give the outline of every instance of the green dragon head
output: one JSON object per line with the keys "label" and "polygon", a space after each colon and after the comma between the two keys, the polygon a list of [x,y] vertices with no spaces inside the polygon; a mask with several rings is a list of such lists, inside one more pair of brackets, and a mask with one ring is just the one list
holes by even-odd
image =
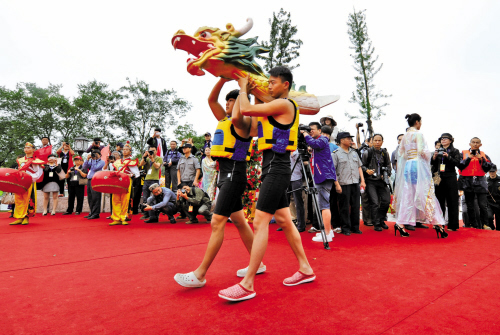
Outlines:
{"label": "green dragon head", "polygon": [[193,75],[201,76],[205,74],[204,69],[217,77],[224,77],[231,78],[233,73],[239,69],[257,75],[266,76],[263,70],[255,60],[256,55],[270,51],[257,44],[257,38],[239,39],[253,27],[253,20],[247,19],[246,25],[237,31],[231,23],[226,25],[226,30],[221,30],[218,28],[206,27],[202,27],[197,30],[193,36],[187,35],[184,31],[180,30],[173,36],[172,41],[173,48],[183,50],[194,56],[194,58],[189,58],[187,68],[188,72]]}

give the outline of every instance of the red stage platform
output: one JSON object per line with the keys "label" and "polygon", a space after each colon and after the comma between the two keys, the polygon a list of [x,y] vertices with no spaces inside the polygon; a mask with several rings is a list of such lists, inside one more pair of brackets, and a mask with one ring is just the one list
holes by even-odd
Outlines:
{"label": "red stage platform", "polygon": [[234,272],[248,264],[248,255],[233,225],[228,223],[224,244],[207,277],[207,286],[199,289],[188,289],[179,286],[173,279],[175,273],[193,271],[201,261],[210,233],[208,224],[187,225],[180,221],[174,225],[168,223],[146,224],[135,215],[129,226],[108,226],[108,219],[87,220],[80,216],[36,216],[28,226],[9,226],[8,212],[0,215],[0,291],[0,334],[377,334],[491,334],[500,332],[500,319],[497,314],[500,307],[500,232],[467,229],[451,232],[448,239],[437,239],[434,229],[419,229],[408,238],[394,237],[394,230],[376,232],[362,225],[363,234],[347,236],[336,234],[329,252],[323,249],[322,244],[311,241],[312,234],[301,233],[307,255],[318,277],[314,283],[285,288],[281,281],[297,271],[297,264],[283,234],[275,231],[277,226],[271,224],[269,245],[264,261],[269,271],[256,279],[256,298],[242,303],[229,303],[217,297],[218,291],[239,282]]}

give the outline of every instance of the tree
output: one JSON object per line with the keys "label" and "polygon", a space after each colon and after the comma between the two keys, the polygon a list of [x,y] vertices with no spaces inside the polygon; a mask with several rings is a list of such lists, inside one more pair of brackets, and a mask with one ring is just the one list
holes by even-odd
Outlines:
{"label": "tree", "polygon": [[24,155],[24,146],[27,141],[33,143],[34,139],[34,135],[31,128],[27,126],[24,122],[20,122],[9,117],[1,116],[0,119],[0,166],[9,167],[16,161],[18,155]]}
{"label": "tree", "polygon": [[146,145],[147,141],[155,127],[159,127],[166,131],[167,127],[177,125],[177,119],[184,116],[191,108],[191,104],[182,98],[178,98],[174,90],[165,90],[159,91],[151,90],[149,86],[146,82],[137,80],[134,84],[127,77],[128,85],[119,89],[123,99],[120,108],[112,111],[110,118],[110,126],[120,131],[121,139],[130,141],[132,146],[138,151],[142,151]]}
{"label": "tree", "polygon": [[292,70],[300,66],[299,64],[293,66],[289,65],[292,61],[300,56],[299,49],[303,43],[300,39],[294,39],[294,37],[297,33],[297,27],[291,25],[291,14],[285,11],[281,8],[279,13],[277,15],[273,11],[273,18],[268,20],[271,27],[270,38],[269,42],[265,41],[262,44],[263,47],[270,50],[267,56],[257,55],[258,58],[265,60],[265,64],[264,68],[268,73],[273,67],[280,66],[288,66]]}
{"label": "tree", "polygon": [[[382,108],[388,105],[388,102],[380,105],[374,104],[378,99],[391,97],[393,95],[385,95],[375,89],[374,80],[375,75],[381,70],[383,63],[378,67],[374,64],[378,61],[378,55],[374,56],[374,48],[371,41],[368,36],[366,21],[365,10],[359,11],[354,10],[349,16],[347,24],[349,28],[348,31],[349,38],[352,44],[350,49],[355,50],[351,55],[355,62],[354,68],[359,74],[355,77],[356,85],[356,91],[353,92],[349,102],[359,104],[361,117],[366,117],[368,129],[368,135],[372,136],[374,133],[372,124],[372,120],[379,120],[381,116],[385,115]],[[359,115],[351,115],[346,112],[346,116],[351,120],[359,117]]]}
{"label": "tree", "polygon": [[173,132],[174,136],[180,141],[184,140],[182,139],[187,139],[192,138],[193,142],[193,144],[197,149],[201,149],[203,147],[205,139],[203,135],[198,135],[194,129],[192,124],[187,123],[183,125],[179,125]]}

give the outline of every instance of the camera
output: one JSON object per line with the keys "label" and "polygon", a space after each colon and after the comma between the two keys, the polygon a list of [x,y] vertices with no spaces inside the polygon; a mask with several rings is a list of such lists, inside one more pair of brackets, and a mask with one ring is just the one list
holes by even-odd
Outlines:
{"label": "camera", "polygon": [[181,189],[181,193],[186,194],[186,190],[185,189]]}
{"label": "camera", "polygon": [[155,154],[154,153],[154,151],[152,150],[148,150],[148,154],[151,155]]}
{"label": "camera", "polygon": [[143,213],[144,211],[144,209],[149,205],[142,203],[139,204],[139,208]]}
{"label": "camera", "polygon": [[437,149],[437,157],[440,157],[440,159],[443,155],[445,151],[446,150],[442,147],[441,147]]}
{"label": "camera", "polygon": [[473,149],[475,150],[471,150],[471,155],[475,155],[473,156],[477,155],[477,150]]}
{"label": "camera", "polygon": [[92,152],[91,154],[91,158],[94,159],[97,157],[95,152]]}
{"label": "camera", "polygon": [[362,123],[358,123],[357,125],[358,127],[362,127],[365,125]]}
{"label": "camera", "polygon": [[308,146],[305,140],[305,138],[301,131],[305,131],[309,133],[312,129],[308,126],[304,125],[299,125],[298,130],[299,128],[297,147],[299,153],[304,161],[309,161],[310,156],[308,152]]}

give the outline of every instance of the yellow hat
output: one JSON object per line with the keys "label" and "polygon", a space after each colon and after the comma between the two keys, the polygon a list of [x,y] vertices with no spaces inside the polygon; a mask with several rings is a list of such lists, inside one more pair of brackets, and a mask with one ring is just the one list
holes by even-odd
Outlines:
{"label": "yellow hat", "polygon": [[28,142],[26,142],[25,147],[29,146],[33,148],[34,150],[35,148],[35,147],[32,143]]}

